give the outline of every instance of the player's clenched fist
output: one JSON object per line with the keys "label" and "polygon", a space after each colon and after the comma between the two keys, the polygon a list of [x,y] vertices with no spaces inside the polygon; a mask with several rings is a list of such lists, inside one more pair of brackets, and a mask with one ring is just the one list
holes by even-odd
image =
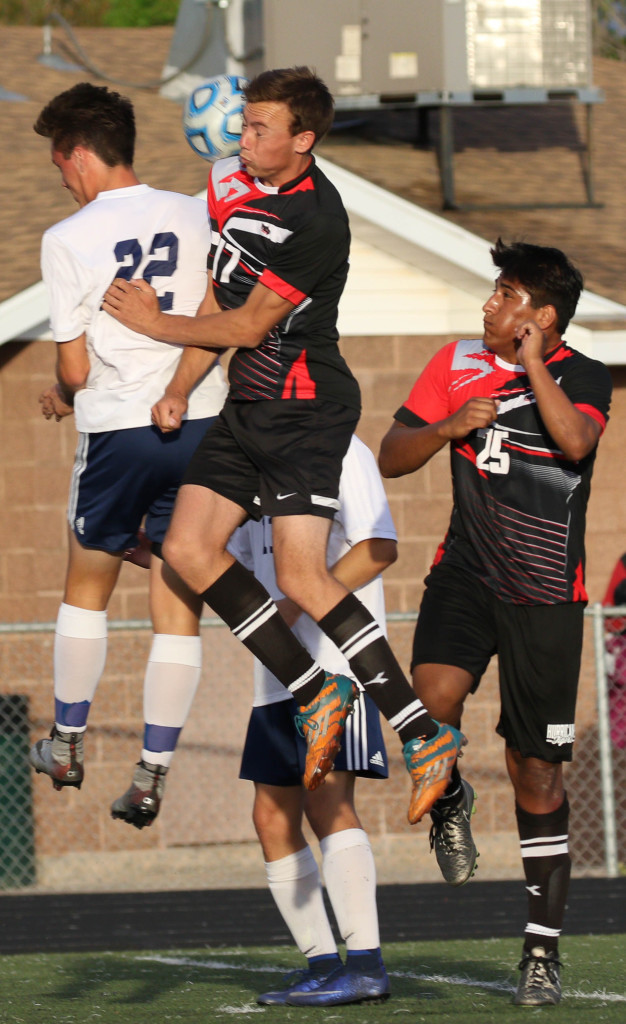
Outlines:
{"label": "player's clenched fist", "polygon": [[473,430],[488,427],[497,417],[499,401],[485,397],[472,397],[455,413],[448,418],[445,425],[446,434],[452,439],[464,437]]}
{"label": "player's clenched fist", "polygon": [[519,363],[526,368],[533,359],[543,362],[547,347],[547,337],[538,324],[533,320],[528,320],[517,328],[516,335],[517,358]]}

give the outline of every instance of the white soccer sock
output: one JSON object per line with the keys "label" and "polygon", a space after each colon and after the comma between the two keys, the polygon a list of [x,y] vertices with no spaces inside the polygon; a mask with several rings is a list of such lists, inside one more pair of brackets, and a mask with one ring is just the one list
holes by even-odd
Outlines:
{"label": "white soccer sock", "polygon": [[202,643],[199,636],[185,636],[157,634],[153,637],[151,650],[144,678],[144,745],[141,755],[143,761],[165,767],[170,765],[180,732],[188,717],[201,675]]}
{"label": "white soccer sock", "polygon": [[59,609],[56,626],[54,645],[54,671],[55,725],[60,732],[80,732],[85,730],[90,706],[105,665],[107,645],[107,611],[95,611],[81,608],[62,603]]}
{"label": "white soccer sock", "polygon": [[347,950],[377,949],[380,945],[376,895],[376,869],[369,838],[365,830],[353,828],[333,833],[320,841],[324,881],[341,936],[345,942]]}
{"label": "white soccer sock", "polygon": [[308,845],[303,850],[272,862],[265,862],[266,875],[272,896],[300,952],[309,957],[336,954],[337,948],[324,904],[323,895],[318,868],[311,849]]}

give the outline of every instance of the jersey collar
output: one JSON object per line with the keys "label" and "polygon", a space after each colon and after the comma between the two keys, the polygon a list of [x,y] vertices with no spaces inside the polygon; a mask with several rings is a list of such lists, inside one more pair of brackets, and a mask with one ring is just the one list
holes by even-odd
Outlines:
{"label": "jersey collar", "polygon": [[288,192],[296,188],[303,181],[312,174],[315,163],[314,157],[311,155],[310,162],[302,173],[297,177],[277,187],[264,185],[258,178],[254,177],[254,183],[257,189],[266,194],[275,195]]}
{"label": "jersey collar", "polygon": [[103,191],[99,193],[92,202],[96,202],[100,200],[135,197],[150,191],[150,186],[143,183],[136,185],[128,186],[121,188]]}

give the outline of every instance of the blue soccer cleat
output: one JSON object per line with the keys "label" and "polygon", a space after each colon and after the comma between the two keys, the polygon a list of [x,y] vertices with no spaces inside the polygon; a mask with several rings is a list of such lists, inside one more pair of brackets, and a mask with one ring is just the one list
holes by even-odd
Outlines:
{"label": "blue soccer cleat", "polygon": [[390,988],[387,973],[381,960],[380,965],[367,969],[352,967],[348,964],[342,965],[332,972],[323,983],[307,991],[292,991],[285,1002],[290,1006],[332,1006],[370,1002],[384,1002],[390,996]]}
{"label": "blue soccer cleat", "polygon": [[341,964],[339,957],[327,957],[320,963],[291,972],[284,976],[282,989],[267,992],[258,996],[257,1003],[261,1005],[287,1005],[291,996],[298,994],[309,994],[324,983],[330,975],[334,973]]}

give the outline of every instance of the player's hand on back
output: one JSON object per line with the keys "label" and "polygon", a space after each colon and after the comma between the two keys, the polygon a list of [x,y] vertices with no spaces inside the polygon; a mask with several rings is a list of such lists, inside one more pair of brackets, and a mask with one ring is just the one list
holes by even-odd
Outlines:
{"label": "player's hand on back", "polygon": [[48,420],[54,417],[58,423],[64,416],[71,415],[74,411],[73,406],[66,401],[61,392],[58,383],[55,383],[41,393],[38,400],[42,408],[42,415]]}
{"label": "player's hand on back", "polygon": [[143,279],[135,279],[128,281],[117,277],[108,288],[103,300],[102,309],[131,330],[153,337],[158,337],[158,324],[161,312],[156,291]]}

